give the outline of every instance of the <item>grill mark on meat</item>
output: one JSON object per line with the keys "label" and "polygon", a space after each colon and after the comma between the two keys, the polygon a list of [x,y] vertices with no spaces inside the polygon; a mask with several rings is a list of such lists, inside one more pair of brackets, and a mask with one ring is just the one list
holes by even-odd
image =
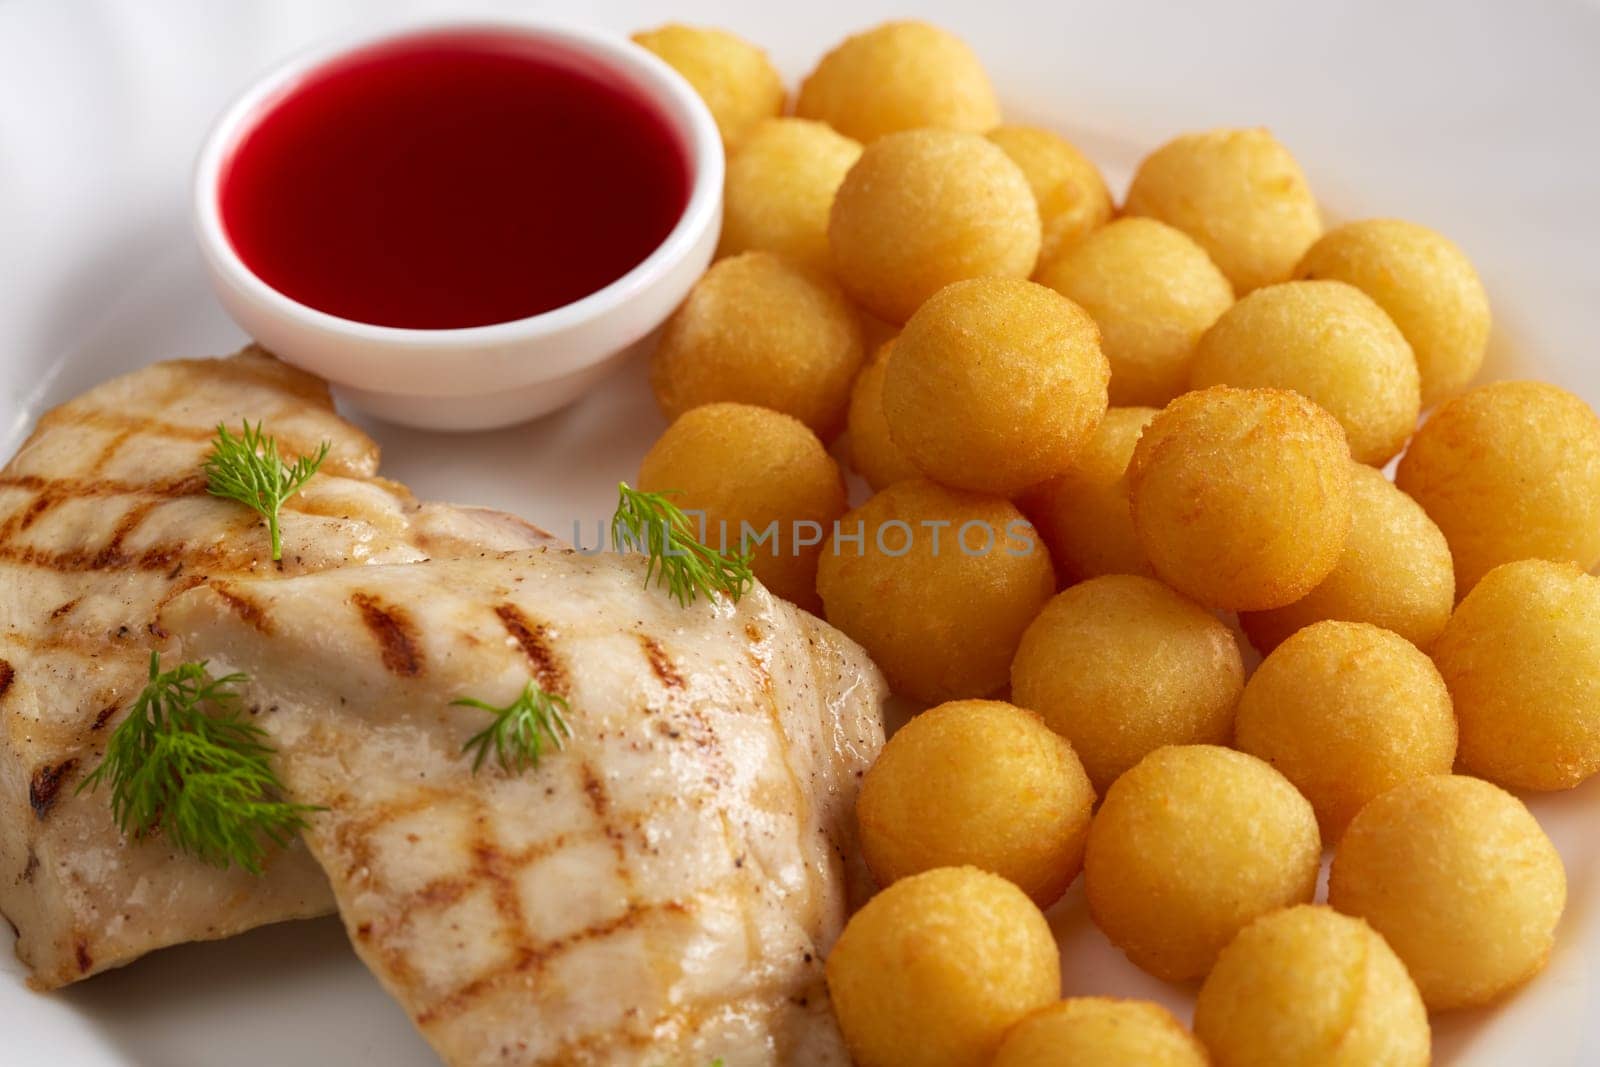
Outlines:
{"label": "grill mark on meat", "polygon": [[639,640],[653,675],[668,689],[680,689],[685,687],[685,680],[675,667],[665,649],[654,637],[647,634],[639,634]]}
{"label": "grill mark on meat", "polygon": [[53,619],[57,619],[71,612],[78,604],[81,598],[74,597],[52,610],[49,616]]}
{"label": "grill mark on meat", "polygon": [[124,480],[85,476],[58,478],[48,478],[34,474],[0,476],[0,488],[21,488],[50,495],[61,500],[85,497],[130,496],[149,496],[171,499],[187,496],[198,495],[204,491],[206,480],[204,474],[198,471],[180,477],[151,482],[129,482]]}
{"label": "grill mark on meat", "polygon": [[510,637],[516,641],[531,664],[540,688],[552,694],[563,695],[568,691],[569,683],[564,670],[549,644],[547,627],[528,618],[517,605],[503,601],[494,610]]}
{"label": "grill mark on meat", "polygon": [[397,675],[412,677],[420,675],[424,667],[422,655],[414,635],[414,628],[408,616],[398,609],[387,607],[370,594],[356,592],[350,599],[360,612],[363,622],[379,645],[383,664],[387,670]]}
{"label": "grill mark on meat", "polygon": [[211,588],[224,603],[243,621],[252,628],[263,634],[271,634],[272,628],[270,616],[260,604],[240,594],[223,583],[214,583]]}
{"label": "grill mark on meat", "polygon": [[26,863],[19,877],[19,881],[26,882],[31,882],[37,871],[39,866],[39,860],[36,852],[31,847],[28,852]]}
{"label": "grill mark on meat", "polygon": [[4,659],[0,659],[0,698],[4,697],[11,687],[15,678],[15,671],[12,665]]}
{"label": "grill mark on meat", "polygon": [[103,729],[111,717],[115,714],[119,706],[113,703],[103,708],[96,716],[89,728],[92,731],[97,731]]}
{"label": "grill mark on meat", "polygon": [[86,974],[92,969],[93,960],[86,940],[81,936],[75,939],[75,958],[80,974]]}
{"label": "grill mark on meat", "polygon": [[60,789],[79,761],[75,758],[70,758],[58,764],[42,766],[36,769],[30,781],[29,790],[29,803],[37,819],[43,821],[57,801]]}
{"label": "grill mark on meat", "polygon": [[23,510],[16,516],[14,522],[5,530],[8,537],[27,530],[46,512],[67,498],[47,490],[36,495]]}

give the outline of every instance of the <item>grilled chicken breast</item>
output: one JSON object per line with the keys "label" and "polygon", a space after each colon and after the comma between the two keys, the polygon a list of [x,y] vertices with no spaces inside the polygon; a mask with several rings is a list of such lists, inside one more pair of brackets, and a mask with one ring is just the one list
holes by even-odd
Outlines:
{"label": "grilled chicken breast", "polygon": [[[160,363],[104,384],[46,415],[0,476],[0,907],[17,931],[17,951],[40,989],[59,986],[170,943],[228,935],[259,924],[329,911],[333,905],[324,876],[300,846],[275,855],[263,878],[215,870],[154,840],[126,842],[111,820],[107,795],[74,792],[145,681],[150,651],[164,641],[156,612],[170,597],[217,577],[290,575],[360,563],[401,563],[460,552],[526,547],[549,541],[541,532],[498,513],[418,504],[402,486],[376,478],[378,450],[372,441],[336,416],[324,385],[254,349],[231,358]],[[206,495],[201,467],[219,422],[237,428],[246,419],[262,421],[288,458],[333,443],[321,473],[285,506],[282,565],[272,563],[265,526],[248,508]]]}
{"label": "grilled chicken breast", "polygon": [[[323,866],[356,949],[450,1065],[571,1065],[848,1064],[826,997],[821,960],[845,922],[849,889],[862,878],[852,840],[856,783],[882,745],[883,680],[861,649],[824,624],[758,588],[735,604],[700,601],[685,608],[645,584],[642,558],[553,549],[391,567],[355,568],[281,581],[218,580],[171,600],[159,618],[188,658],[247,673],[246,699],[278,748],[277,765],[292,800],[321,806],[305,836]],[[450,703],[465,696],[504,706],[531,681],[568,701],[572,738],[533,769],[512,775],[490,761],[477,771],[464,747],[494,716]]]}

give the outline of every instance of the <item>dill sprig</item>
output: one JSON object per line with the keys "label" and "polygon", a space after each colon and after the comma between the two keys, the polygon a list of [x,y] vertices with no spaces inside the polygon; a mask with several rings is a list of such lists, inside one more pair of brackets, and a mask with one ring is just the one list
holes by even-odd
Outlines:
{"label": "dill sprig", "polygon": [[492,713],[495,717],[491,723],[467,742],[462,751],[476,751],[472,771],[477,772],[492,752],[501,768],[509,773],[515,774],[538,766],[547,745],[560,750],[572,735],[564,714],[570,710],[564,697],[544,691],[530,679],[520,695],[508,706],[498,707],[473,698],[462,698],[451,702],[453,706],[471,707]]}
{"label": "dill sprig", "polygon": [[111,734],[103,760],[78,786],[78,792],[109,784],[114,819],[124,834],[138,839],[160,833],[181,849],[221,869],[236,865],[259,876],[269,846],[285,847],[306,824],[306,815],[318,808],[281,801],[282,785],[268,763],[273,751],[264,741],[265,731],[243,719],[234,687],[246,680],[242,673],[211,679],[203,662],[189,662],[162,673],[158,653],[152,652],[147,686],[139,694],[128,717]]}
{"label": "dill sprig", "polygon": [[624,481],[619,484],[619,502],[612,521],[612,540],[615,547],[642,550],[649,558],[645,579],[647,588],[653,579],[684,607],[700,595],[710,596],[720,591],[736,601],[755,583],[749,554],[713,550],[696,539],[694,526],[686,513],[667,498],[675,491],[647,492],[633,489]]}
{"label": "dill sprig", "polygon": [[300,457],[291,465],[280,460],[276,439],[263,434],[261,421],[253,427],[244,419],[241,437],[234,437],[222,423],[218,425],[212,452],[203,465],[207,478],[207,492],[214,496],[233,500],[253,509],[266,519],[270,534],[273,561],[282,559],[279,516],[282,504],[302,487],[318,470],[330,451],[331,443],[325,440],[314,455]]}

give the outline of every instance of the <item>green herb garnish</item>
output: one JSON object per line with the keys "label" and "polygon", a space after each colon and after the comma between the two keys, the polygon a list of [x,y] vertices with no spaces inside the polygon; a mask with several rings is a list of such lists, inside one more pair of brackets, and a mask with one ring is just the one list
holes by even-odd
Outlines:
{"label": "green herb garnish", "polygon": [[330,451],[331,443],[325,440],[314,456],[302,456],[289,466],[280,459],[275,438],[263,435],[260,421],[253,427],[244,419],[241,437],[233,437],[224,425],[219,424],[211,453],[203,465],[207,476],[206,490],[211,495],[236,501],[258,512],[268,522],[273,561],[282,559],[279,516],[282,504],[302,487],[318,470]]}
{"label": "green herb garnish", "polygon": [[644,584],[648,587],[653,579],[684,607],[698,596],[722,592],[736,602],[755,583],[749,554],[713,550],[696,539],[694,527],[687,514],[667,499],[674,491],[654,493],[632,489],[624,482],[619,484],[619,502],[611,524],[613,546],[643,550],[649,558]]}
{"label": "green herb garnish", "polygon": [[570,710],[565,698],[544,691],[531,679],[518,698],[505,707],[498,707],[473,698],[463,698],[452,701],[452,705],[476,708],[494,714],[495,720],[468,741],[462,751],[476,751],[472,770],[477,773],[492,751],[501,769],[514,774],[537,766],[547,745],[559,750],[572,735],[564,714]]}

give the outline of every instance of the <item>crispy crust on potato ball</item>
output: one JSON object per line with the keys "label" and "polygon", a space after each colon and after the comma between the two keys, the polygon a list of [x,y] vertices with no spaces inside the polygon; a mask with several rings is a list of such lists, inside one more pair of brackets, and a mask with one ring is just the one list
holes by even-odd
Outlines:
{"label": "crispy crust on potato ball", "polygon": [[1012,1028],[990,1067],[1073,1067],[1087,1064],[1096,1067],[1208,1067],[1210,1062],[1201,1044],[1166,1008],[1154,1002],[1103,997],[1075,997],[1038,1010]]}
{"label": "crispy crust on potato ball", "polygon": [[1448,774],[1410,780],[1373,799],[1351,822],[1335,853],[1329,884],[1329,903],[1344,913],[1363,918],[1384,937],[1405,964],[1430,1011],[1442,1011],[1485,1004],[1529,980],[1546,965],[1566,897],[1566,878],[1560,855],[1526,807],[1516,797],[1480,779]]}
{"label": "crispy crust on potato ball", "polygon": [[1108,575],[1075,585],[1054,597],[1025,632],[1011,667],[1013,700],[1041,714],[1047,724],[1070,741],[1101,794],[1125,771],[1157,748],[1167,745],[1225,743],[1231,735],[1234,710],[1245,681],[1241,653],[1230,629],[1202,607],[1151,579],[1129,575]]}
{"label": "crispy crust on potato ball", "polygon": [[921,472],[892,440],[883,408],[883,390],[888,361],[894,344],[892,339],[885,342],[858,376],[852,390],[847,421],[851,467],[877,492],[898,481],[921,477]]}
{"label": "crispy crust on potato ball", "polygon": [[782,79],[762,50],[725,30],[670,24],[634,34],[631,40],[660,57],[686,79],[705,102],[720,130],[724,144],[731,147],[758,121],[781,114],[786,96]]}
{"label": "crispy crust on potato ball", "polygon": [[1417,433],[1396,471],[1396,484],[1419,503],[1444,533],[1454,558],[1458,594],[1466,594],[1487,571],[1503,563],[1532,558],[1577,562],[1585,571],[1600,563],[1600,419],[1584,401],[1559,387],[1542,382],[1508,381],[1479,386],[1442,404]]}
{"label": "crispy crust on potato ball", "polygon": [[1073,145],[1055,133],[1036,127],[1005,124],[988,132],[988,138],[1002,149],[1021,169],[1027,178],[1039,208],[1043,230],[1039,265],[1049,263],[1068,244],[1107,223],[1113,212],[1112,201],[1103,178],[1094,164]]}
{"label": "crispy crust on potato ball", "polygon": [[891,135],[869,145],[838,189],[831,211],[828,234],[834,272],[847,290],[870,311],[888,322],[903,323],[934,293],[954,281],[989,276],[1025,278],[1034,270],[1041,239],[1040,216],[1024,173],[1001,149],[977,134],[922,128]]}
{"label": "crispy crust on potato ball", "polygon": [[1071,244],[1061,255],[1041,268],[1037,279],[1081,305],[1100,327],[1103,348],[1111,366],[1110,399],[1116,405],[1162,405],[1187,389],[1190,365],[1199,338],[1233,303],[1233,288],[1199,245],[1181,231],[1151,218],[1121,218]]}
{"label": "crispy crust on potato ball", "polygon": [[1419,376],[1411,348],[1381,307],[1355,287],[1336,281],[1297,281],[1257,288],[1227,310],[1198,341],[1190,374],[1191,386],[1197,389],[1219,384],[1292,389],[1306,396],[1336,417],[1343,427],[1355,460],[1380,467],[1398,454],[1415,427],[1420,410]]}
{"label": "crispy crust on potato ball", "polygon": [[1333,417],[1304,397],[1287,390],[1215,387],[1182,395],[1171,403],[1143,431],[1129,468],[1133,522],[1142,546],[1158,577],[1213,609],[1260,610],[1288,605],[1313,590],[1338,564],[1351,523],[1351,461],[1342,429]]}
{"label": "crispy crust on potato ball", "polygon": [[1566,790],[1600,771],[1600,580],[1573,565],[1530,560],[1501,565],[1488,573],[1461,602],[1435,646],[1434,656],[1454,699],[1461,732],[1461,764],[1467,771],[1512,789]]}
{"label": "crispy crust on potato ball", "polygon": [[942,868],[905,878],[882,891],[852,917],[826,960],[826,974],[831,1001],[853,1060],[863,1067],[985,1067],[1012,1024],[1060,997],[1060,961],[1056,943],[1044,916],[1020,889],[996,875],[966,867]]}
{"label": "crispy crust on potato ball", "polygon": [[1257,758],[1218,746],[1196,745],[1161,748],[1147,756],[1112,785],[1091,826],[1085,861],[1087,899],[1095,924],[1138,966],[1159,978],[1177,982],[1205,976],[1222,948],[1251,920],[1272,910],[1312,900],[1320,868],[1321,848],[1312,807],[1283,776]]}
{"label": "crispy crust on potato ball", "polygon": [[1450,773],[1456,753],[1458,729],[1444,681],[1428,656],[1396,634],[1362,623],[1323,621],[1295,633],[1261,663],[1245,687],[1235,718],[1235,747],[1265,760],[1287,777],[1314,806],[1323,840],[1334,843],[1365,802],[1401,782],[1421,776]]}
{"label": "crispy crust on potato ball", "polygon": [[1077,305],[1044,286],[1020,279],[987,278],[955,283],[939,291],[913,315],[898,338],[884,383],[884,411],[893,441],[930,478],[953,487],[1006,494],[1024,489],[1066,471],[1106,414],[1108,369],[1094,324]]}
{"label": "crispy crust on potato ball", "polygon": [[750,250],[764,250],[784,254],[819,272],[831,270],[827,231],[830,211],[838,187],[861,154],[861,145],[819,122],[794,118],[777,118],[755,124],[728,158],[725,183],[723,223],[718,251],[719,257]]}

